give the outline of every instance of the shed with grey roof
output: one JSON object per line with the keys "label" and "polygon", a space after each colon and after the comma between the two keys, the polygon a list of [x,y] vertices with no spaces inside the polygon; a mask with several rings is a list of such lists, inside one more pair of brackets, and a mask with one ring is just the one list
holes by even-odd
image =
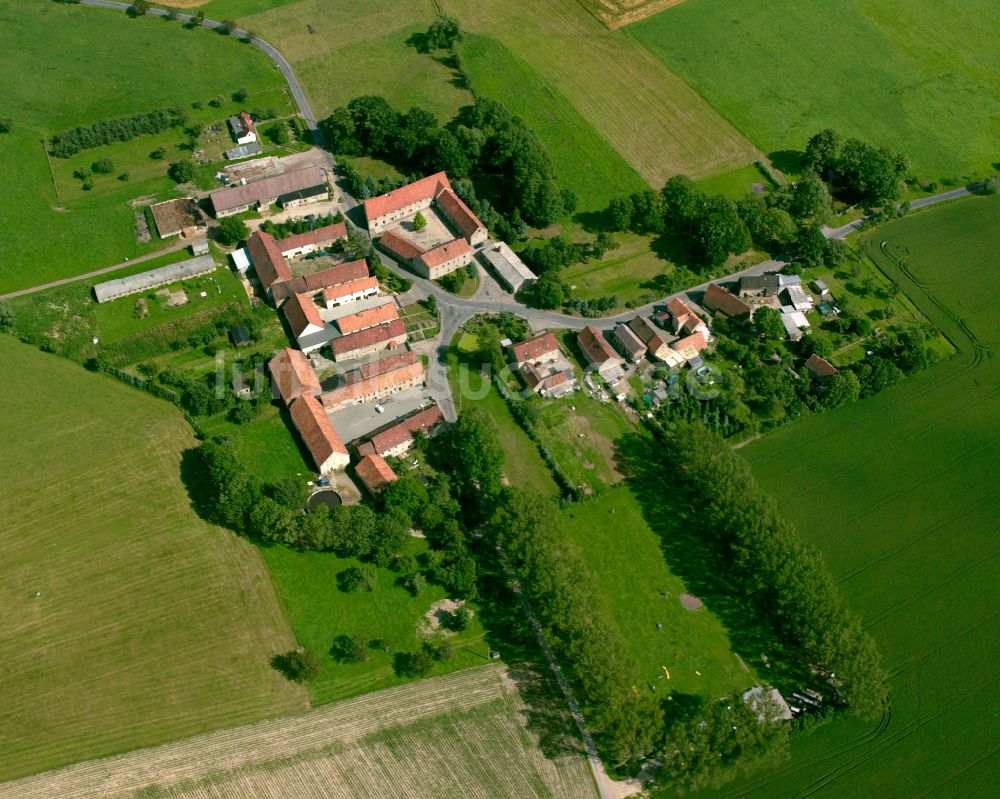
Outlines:
{"label": "shed with grey roof", "polygon": [[536,276],[512,250],[508,245],[502,242],[487,241],[480,253],[485,266],[489,266],[499,281],[508,291],[516,292],[535,281]]}
{"label": "shed with grey roof", "polygon": [[217,267],[211,254],[198,257],[133,275],[100,283],[93,287],[94,296],[100,304],[128,295],[141,292],[153,288],[210,273]]}

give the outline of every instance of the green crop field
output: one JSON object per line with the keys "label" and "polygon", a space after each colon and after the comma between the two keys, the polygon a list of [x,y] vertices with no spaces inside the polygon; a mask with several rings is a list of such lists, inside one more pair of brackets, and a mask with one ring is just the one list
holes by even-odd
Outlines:
{"label": "green crop field", "polygon": [[4,565],[0,581],[1,662],[0,699],[3,709],[0,781],[82,760],[156,744],[305,707],[307,692],[287,682],[269,667],[270,656],[294,646],[294,637],[257,548],[197,518],[181,479],[182,454],[197,444],[180,414],[171,406],[76,365],[0,336],[0,348],[8,373],[0,390],[5,436],[0,452],[0,556]]}
{"label": "green crop field", "polygon": [[[433,113],[442,121],[450,120],[460,107],[471,102],[471,94],[457,84],[454,71],[428,55],[420,53],[406,40],[426,30],[435,15],[432,4],[426,0],[411,3],[404,0],[368,0],[361,9],[350,4],[329,2],[325,0],[301,0],[245,18],[242,23],[259,33],[282,52],[292,65],[308,96],[315,112],[320,118],[357,95],[382,94],[399,112],[418,105]],[[306,25],[311,25],[316,33],[310,33]]]}
{"label": "green crop field", "polygon": [[990,287],[996,274],[996,243],[1000,238],[1000,198],[973,198],[914,215],[873,231],[864,248],[958,347],[958,355],[872,399],[793,424],[745,448],[757,476],[808,538],[822,549],[848,603],[860,613],[882,649],[892,682],[892,713],[873,725],[841,721],[794,746],[789,764],[712,795],[767,797],[986,797],[995,795],[997,666],[996,648],[1000,627],[996,587],[1000,581],[996,524],[1000,509],[997,470],[1000,459],[1000,369],[995,353],[1000,345],[1000,301]]}
{"label": "green crop field", "polygon": [[[760,157],[755,148],[686,84],[630,35],[605,28],[576,0],[499,0],[487,4],[473,0],[440,0],[441,9],[455,16],[467,32],[494,37],[566,101],[651,185],[658,188],[673,174],[682,173],[698,178],[746,164]],[[559,117],[561,104],[557,100],[552,114]]]}
{"label": "green crop field", "polygon": [[633,677],[642,691],[653,690],[664,698],[672,691],[713,698],[752,687],[758,679],[734,654],[727,631],[708,603],[695,612],[684,609],[677,598],[688,590],[683,580],[671,571],[665,558],[661,536],[669,536],[677,520],[665,516],[655,520],[656,533],[640,501],[629,487],[623,486],[602,495],[565,508],[561,513],[563,530],[584,559],[595,580],[594,586],[598,599],[607,605],[641,671]]}
{"label": "green crop field", "polygon": [[486,36],[470,35],[460,44],[459,53],[463,67],[471,80],[471,88],[476,95],[500,100],[512,111],[522,117],[543,142],[551,157],[561,186],[571,190],[579,197],[578,209],[584,211],[604,210],[613,196],[628,194],[648,188],[647,184],[610,144],[587,122],[561,92],[496,39]]}
{"label": "green crop field", "polygon": [[[25,3],[14,0],[0,0],[0,67],[6,77],[0,92],[3,115],[13,120],[13,133],[0,136],[0,169],[9,177],[0,196],[0,218],[4,219],[5,234],[0,239],[0,292],[15,290],[112,264],[149,250],[153,245],[139,245],[133,232],[134,214],[127,200],[170,187],[163,177],[120,183],[113,176],[95,182],[95,191],[84,198],[77,187],[60,179],[60,194],[56,191],[42,139],[74,126],[180,104],[185,106],[245,87],[254,94],[283,87],[283,81],[266,57],[253,48],[206,30],[186,30],[179,24],[151,18],[134,20],[113,11],[49,2]],[[125,147],[129,152],[143,146],[138,139]],[[133,155],[120,159],[123,172]]]}
{"label": "green crop field", "polygon": [[909,154],[916,174],[932,181],[988,172],[998,159],[997,139],[1000,134],[1000,42],[995,35],[996,5],[993,0],[938,2],[931,0],[833,0],[818,6],[793,0],[689,0],[624,30],[647,47],[765,152],[803,148],[809,136],[826,126]]}

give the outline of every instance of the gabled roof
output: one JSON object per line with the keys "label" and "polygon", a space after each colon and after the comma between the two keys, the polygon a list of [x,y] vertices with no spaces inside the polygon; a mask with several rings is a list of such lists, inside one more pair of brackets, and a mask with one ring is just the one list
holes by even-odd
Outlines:
{"label": "gabled roof", "polygon": [[364,201],[364,207],[366,218],[369,224],[381,217],[425,199],[432,199],[444,188],[451,188],[445,172],[439,172],[392,191]]}
{"label": "gabled roof", "polygon": [[303,442],[310,453],[317,468],[321,469],[329,457],[334,454],[348,456],[346,447],[334,429],[326,411],[319,401],[310,396],[302,396],[292,402],[289,408],[291,418]]}
{"label": "gabled roof", "polygon": [[388,252],[405,261],[410,261],[424,253],[423,249],[408,239],[398,234],[394,230],[389,230],[384,233],[379,240],[379,245]]}
{"label": "gabled roof", "polygon": [[249,254],[259,281],[265,289],[271,288],[274,283],[292,279],[292,273],[274,237],[264,231],[255,231],[248,240],[246,248]]}
{"label": "gabled roof", "polygon": [[824,358],[812,353],[805,363],[803,367],[818,377],[829,377],[838,374],[839,370]]}
{"label": "gabled roof", "polygon": [[373,276],[369,276],[326,287],[323,293],[324,300],[331,301],[357,293],[367,291],[378,288],[378,279]]}
{"label": "gabled roof", "polygon": [[395,320],[399,318],[395,302],[388,302],[383,305],[370,308],[338,318],[336,324],[343,335],[349,334]]}
{"label": "gabled roof", "polygon": [[315,273],[304,276],[308,291],[316,291],[345,282],[368,276],[368,264],[363,258],[355,261],[343,263]]}
{"label": "gabled roof", "polygon": [[668,312],[675,318],[694,313],[692,309],[679,297],[675,297],[668,303],[667,308]]}
{"label": "gabled roof", "polygon": [[382,454],[411,439],[415,431],[420,430],[426,433],[443,420],[443,416],[439,407],[435,404],[430,408],[417,412],[394,423],[380,431],[368,436],[368,441],[375,453]]}
{"label": "gabled roof", "polygon": [[293,294],[281,308],[295,337],[298,338],[306,329],[310,325],[322,328],[326,326],[320,315],[318,308],[309,295],[303,294]]}
{"label": "gabled roof", "polygon": [[620,324],[614,329],[614,335],[621,344],[629,353],[636,354],[641,354],[645,352],[647,348],[645,344],[628,325]]}
{"label": "gabled roof", "polygon": [[698,332],[677,340],[671,343],[670,347],[687,359],[695,356],[705,348],[706,344],[704,333]]}
{"label": "gabled roof", "polygon": [[162,238],[195,226],[202,224],[201,213],[196,202],[193,198],[181,198],[149,205],[158,232]]}
{"label": "gabled roof", "polygon": [[612,360],[620,363],[621,359],[605,339],[602,333],[592,326],[588,326],[578,334],[578,343],[591,364],[598,366]]}
{"label": "gabled roof", "polygon": [[389,371],[420,362],[418,354],[413,351],[407,351],[402,353],[385,356],[361,365],[357,368],[345,374],[346,382],[351,383],[370,378]]}
{"label": "gabled roof", "polygon": [[429,270],[467,254],[471,255],[472,249],[468,242],[463,238],[458,238],[423,253],[419,258]]}
{"label": "gabled roof", "polygon": [[364,456],[355,467],[355,473],[372,495],[378,493],[390,483],[398,479],[396,474],[384,459],[378,454]]}
{"label": "gabled roof", "polygon": [[347,237],[346,223],[340,222],[318,228],[300,234],[296,234],[276,241],[284,254],[298,248],[314,244],[318,244],[329,241],[336,241]]}
{"label": "gabled roof", "polygon": [[559,354],[560,350],[558,341],[553,333],[547,332],[534,337],[511,347],[512,354],[518,364],[539,359],[553,352]]}
{"label": "gabled roof", "polygon": [[710,310],[721,313],[728,317],[737,318],[750,315],[751,307],[737,297],[716,284],[712,283],[708,288],[703,299],[703,304]]}
{"label": "gabled roof", "polygon": [[242,185],[233,186],[216,190],[209,195],[216,212],[225,211],[235,208],[270,201],[284,194],[312,187],[325,185],[324,173],[319,166],[311,166]]}
{"label": "gabled roof", "polygon": [[661,331],[644,318],[640,316],[636,316],[627,324],[630,328],[638,337],[642,341],[649,346],[650,341],[653,337],[661,334]]}
{"label": "gabled roof", "polygon": [[477,231],[485,230],[485,226],[452,189],[448,187],[440,191],[436,197],[436,201],[441,209],[452,223],[468,241]]}
{"label": "gabled roof", "polygon": [[307,358],[301,351],[288,348],[283,348],[269,361],[268,365],[274,384],[286,406],[293,400],[302,395],[317,396],[321,391],[321,387],[317,376]]}
{"label": "gabled roof", "polygon": [[400,364],[395,368],[360,379],[350,380],[345,384],[323,394],[320,398],[325,406],[339,406],[369,395],[391,392],[396,386],[421,382],[425,372],[423,363],[419,360],[405,364]]}
{"label": "gabled roof", "polygon": [[335,356],[341,356],[365,347],[374,345],[378,343],[406,336],[406,325],[401,319],[396,319],[387,323],[372,327],[350,334],[342,336],[330,342],[330,347]]}

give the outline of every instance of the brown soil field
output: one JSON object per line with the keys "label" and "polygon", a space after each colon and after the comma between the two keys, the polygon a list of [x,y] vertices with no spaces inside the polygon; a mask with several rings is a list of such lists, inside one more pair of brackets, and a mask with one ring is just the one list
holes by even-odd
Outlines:
{"label": "brown soil field", "polygon": [[582,5],[610,29],[616,29],[654,15],[666,9],[684,2],[684,0],[580,0]]}

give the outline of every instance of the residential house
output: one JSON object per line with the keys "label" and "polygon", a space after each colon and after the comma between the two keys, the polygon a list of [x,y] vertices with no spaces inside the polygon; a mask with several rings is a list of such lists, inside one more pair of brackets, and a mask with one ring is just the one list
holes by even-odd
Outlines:
{"label": "residential house", "polygon": [[628,323],[629,327],[647,347],[647,355],[666,364],[669,368],[673,368],[683,363],[684,359],[669,346],[662,331],[640,316],[636,316]]}
{"label": "residential house", "polygon": [[272,377],[272,383],[276,395],[287,405],[297,398],[304,396],[317,397],[322,391],[319,380],[308,359],[301,351],[288,348],[283,348],[267,364]]}
{"label": "residential house", "polygon": [[516,366],[520,368],[526,364],[542,364],[555,362],[563,356],[558,341],[553,333],[548,332],[536,336],[521,343],[512,345],[510,349]]}
{"label": "residential house", "polygon": [[350,281],[357,280],[368,276],[368,269],[367,262],[363,259],[339,264],[329,268],[297,278],[291,278],[274,283],[269,290],[275,304],[279,304],[293,294],[300,293],[314,293],[330,287],[338,286]]}
{"label": "residential house", "polygon": [[702,333],[707,340],[710,336],[709,328],[701,318],[691,309],[689,305],[677,296],[669,302],[665,312],[659,315],[675,335],[688,336],[694,333]]}
{"label": "residential house", "polygon": [[303,352],[307,353],[318,349],[338,335],[337,331],[331,327],[327,326],[321,317],[318,308],[309,294],[294,294],[282,307],[282,312],[296,341]]}
{"label": "residential house", "polygon": [[627,358],[633,362],[639,361],[647,352],[647,346],[628,325],[622,324],[618,324],[613,331],[613,336],[618,346],[619,351],[623,353]]}
{"label": "residential house", "polygon": [[399,346],[407,341],[407,333],[405,324],[400,318],[393,321],[336,338],[330,341],[330,348],[335,361],[340,362],[359,358]]}
{"label": "residential house", "polygon": [[384,304],[339,317],[335,322],[342,335],[346,335],[399,319],[395,302],[390,300]]}
{"label": "residential house", "polygon": [[389,230],[384,233],[378,241],[378,245],[386,252],[406,266],[413,266],[418,258],[424,253],[424,249],[420,247],[413,242],[393,230]]}
{"label": "residential house", "polygon": [[310,396],[301,396],[293,401],[289,407],[290,416],[319,473],[324,474],[347,467],[350,460],[346,447],[334,429],[326,410],[318,400]]}
{"label": "residential house", "polygon": [[274,298],[273,288],[274,284],[293,279],[292,273],[277,241],[272,235],[262,231],[255,231],[247,241],[246,250],[255,273],[261,286],[270,298]]}
{"label": "residential house", "polygon": [[337,307],[376,296],[379,292],[379,284],[377,278],[373,276],[368,276],[327,287],[323,291],[323,299],[327,310]]}
{"label": "residential house", "polygon": [[363,456],[355,467],[355,475],[362,483],[370,495],[375,496],[381,492],[388,484],[397,480],[397,476],[387,462],[380,456],[376,454]]}
{"label": "residential house", "polygon": [[[425,384],[425,370],[421,359],[404,361],[400,362],[393,368],[373,373],[366,377],[357,377],[346,376],[346,382],[320,396],[320,400],[329,411],[336,411],[351,406],[379,401],[393,394]],[[397,356],[391,356],[383,360],[392,360]]]}
{"label": "residential house", "polygon": [[370,236],[377,236],[391,227],[436,203],[442,214],[467,243],[474,246],[487,240],[487,228],[454,192],[445,173],[439,172],[387,193],[364,201],[364,210]]}
{"label": "residential house", "polygon": [[698,357],[701,352],[707,345],[706,339],[703,333],[697,332],[683,338],[671,342],[671,348],[679,354],[684,360],[689,362]]}
{"label": "residential house", "polygon": [[702,303],[709,310],[742,324],[750,319],[752,312],[751,307],[738,297],[716,284],[711,283],[706,291]]}
{"label": "residential house", "polygon": [[804,364],[804,368],[816,379],[823,380],[834,375],[838,374],[839,370],[825,359],[815,354],[811,354]]}
{"label": "residential house", "polygon": [[253,209],[264,211],[273,203],[283,204],[279,198],[286,198],[305,192],[309,194],[309,198],[297,200],[296,205],[306,201],[314,202],[329,199],[330,193],[324,172],[319,166],[310,166],[260,180],[219,189],[209,194],[215,216],[219,219]]}
{"label": "residential house", "polygon": [[316,229],[277,240],[284,257],[289,258],[298,257],[329,248],[336,242],[347,238],[347,230],[345,222],[340,222],[316,228]]}
{"label": "residential house", "polygon": [[244,110],[237,115],[229,118],[228,123],[234,139],[238,145],[246,145],[258,141],[258,137],[256,128],[251,118]]}
{"label": "residential house", "polygon": [[739,278],[739,296],[764,297],[776,296],[779,292],[781,288],[778,274],[767,274],[765,275],[747,275]]}
{"label": "residential house", "polygon": [[459,238],[424,252],[411,262],[415,271],[422,276],[429,279],[437,279],[466,266],[472,262],[473,250],[465,239]]}
{"label": "residential house", "polygon": [[606,340],[602,332],[592,326],[588,326],[578,333],[578,344],[590,367],[596,370],[606,381],[611,382],[620,378],[623,372],[623,360],[615,351]]}
{"label": "residential house", "polygon": [[429,408],[417,411],[410,415],[396,421],[356,442],[359,455],[364,456],[375,454],[385,457],[400,457],[412,448],[414,434],[418,431],[430,436],[436,426],[443,421],[443,416],[439,407],[435,404]]}

